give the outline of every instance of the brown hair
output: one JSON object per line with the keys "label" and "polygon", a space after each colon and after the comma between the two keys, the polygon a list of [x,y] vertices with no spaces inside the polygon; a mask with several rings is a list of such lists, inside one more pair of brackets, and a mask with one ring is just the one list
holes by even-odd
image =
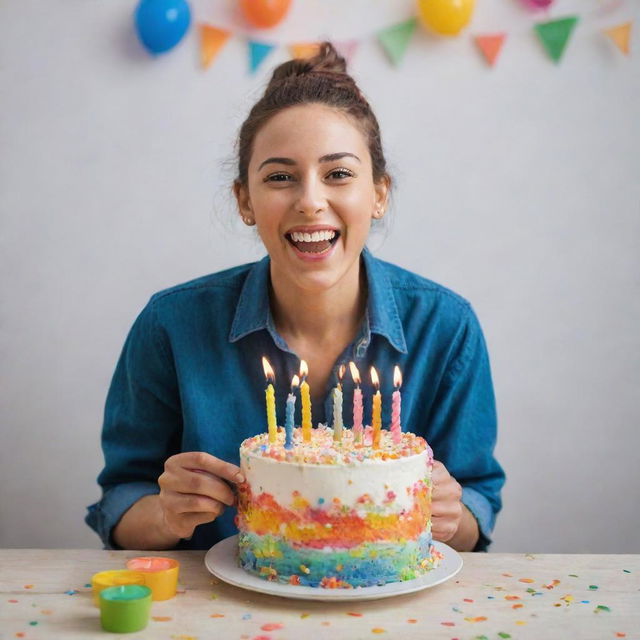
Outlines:
{"label": "brown hair", "polygon": [[330,42],[323,42],[316,55],[308,59],[293,59],[278,66],[274,71],[263,96],[253,107],[240,130],[238,141],[238,175],[236,182],[247,185],[248,167],[256,134],[266,122],[280,111],[289,107],[313,103],[326,105],[340,110],[349,115],[361,130],[367,140],[372,163],[373,180],[378,182],[385,177],[389,179],[382,147],[378,122],[370,106],[353,79],[346,71],[346,63]]}

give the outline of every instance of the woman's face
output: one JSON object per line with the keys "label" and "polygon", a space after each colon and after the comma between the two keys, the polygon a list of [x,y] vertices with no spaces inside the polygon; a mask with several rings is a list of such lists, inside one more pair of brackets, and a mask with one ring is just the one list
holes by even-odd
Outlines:
{"label": "woman's face", "polygon": [[383,216],[388,192],[388,183],[386,179],[377,184],[373,182],[371,160],[365,137],[346,114],[323,105],[313,104],[287,108],[270,119],[257,133],[248,169],[248,185],[235,187],[241,216],[255,223],[272,262],[272,276],[310,291],[325,290],[341,282],[346,276],[358,273],[359,257],[368,236],[372,218]]}

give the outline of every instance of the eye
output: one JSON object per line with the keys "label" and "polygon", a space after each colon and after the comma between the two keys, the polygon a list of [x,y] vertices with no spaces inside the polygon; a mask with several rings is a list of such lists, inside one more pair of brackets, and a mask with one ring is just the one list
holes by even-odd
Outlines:
{"label": "eye", "polygon": [[344,168],[336,168],[329,173],[327,177],[332,178],[336,180],[340,180],[354,176],[353,172],[348,169]]}
{"label": "eye", "polygon": [[288,174],[280,172],[268,175],[265,179],[265,182],[283,182],[291,180],[293,178]]}

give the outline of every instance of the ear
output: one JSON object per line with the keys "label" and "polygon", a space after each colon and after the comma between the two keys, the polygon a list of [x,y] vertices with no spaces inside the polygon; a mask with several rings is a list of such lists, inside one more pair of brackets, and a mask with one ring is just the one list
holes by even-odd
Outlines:
{"label": "ear", "polygon": [[372,217],[376,219],[380,219],[384,216],[386,211],[391,184],[391,178],[386,174],[381,177],[379,181],[374,183],[375,196],[374,197],[374,207]]}
{"label": "ear", "polygon": [[233,187],[234,194],[236,198],[239,213],[244,223],[251,226],[251,225],[255,224],[255,221],[250,199],[249,192],[247,186],[238,181],[235,181]]}

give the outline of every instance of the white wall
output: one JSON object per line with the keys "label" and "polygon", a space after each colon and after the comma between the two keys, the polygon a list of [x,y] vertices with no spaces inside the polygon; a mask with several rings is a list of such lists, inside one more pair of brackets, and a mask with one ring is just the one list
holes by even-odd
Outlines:
{"label": "white wall", "polygon": [[[479,1],[472,31],[506,30],[510,35],[495,70],[485,66],[467,35],[447,42],[417,32],[401,69],[389,66],[372,34],[413,14],[413,1],[297,0],[287,21],[268,35],[280,44],[321,37],[362,39],[351,69],[376,108],[397,187],[389,233],[371,240],[377,254],[447,285],[471,300],[483,324],[492,358],[500,422],[499,457],[509,474],[494,549],[502,551],[638,552],[640,325],[640,134],[639,125],[640,55],[626,59],[599,33],[599,29],[640,15],[638,3],[629,0],[608,16],[599,14],[605,0],[557,0],[552,16],[577,12],[582,18],[561,65],[551,63],[530,31],[534,19],[515,2]],[[281,47],[254,78],[248,75],[244,40],[234,37],[208,72],[200,70],[195,29],[172,53],[153,61],[139,48],[130,27],[133,0],[85,1],[5,0],[0,6],[0,149],[1,268],[0,369],[0,547],[97,547],[98,539],[83,523],[85,506],[99,497],[95,477],[102,465],[99,438],[105,393],[128,327],[153,291],[261,255],[258,243],[235,222],[227,188],[233,179],[233,137],[272,67],[288,56]],[[248,34],[230,1],[192,0],[195,16]]]}

